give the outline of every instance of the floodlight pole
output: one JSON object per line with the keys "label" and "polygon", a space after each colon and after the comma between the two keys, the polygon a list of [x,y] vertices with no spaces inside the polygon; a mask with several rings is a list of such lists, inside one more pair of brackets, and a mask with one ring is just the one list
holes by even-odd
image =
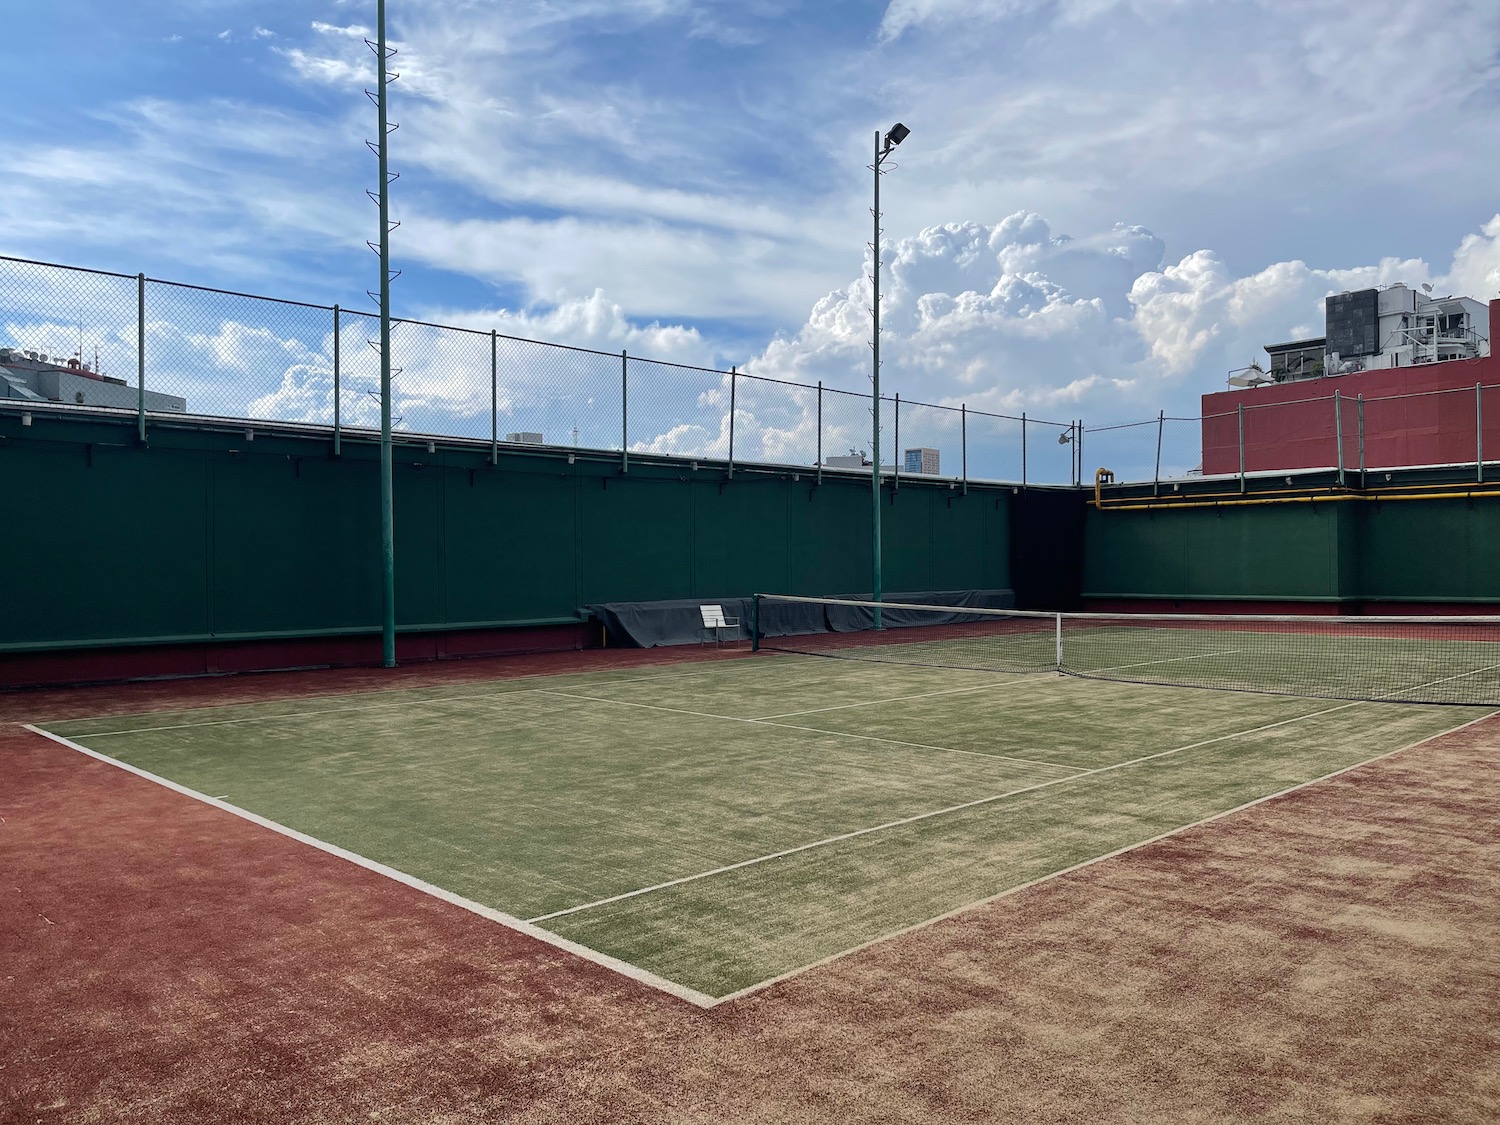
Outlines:
{"label": "floodlight pole", "polygon": [[[872,599],[876,604],[882,600],[881,460],[880,393],[880,282],[881,236],[880,183],[883,165],[893,149],[910,133],[903,124],[898,123],[883,136],[877,129],[875,133],[873,171],[872,306],[872,457],[871,478],[872,504]],[[873,611],[873,627],[878,630],[883,628],[881,608],[877,604]]]}
{"label": "floodlight pole", "polygon": [[383,583],[382,660],[384,667],[395,667],[395,588],[394,553],[392,412],[391,408],[390,251],[387,92],[388,80],[385,0],[377,0],[377,36],[378,181],[380,289],[380,392],[381,414],[380,459],[382,577]]}
{"label": "floodlight pole", "polygon": [[[873,539],[872,600],[877,603],[882,600],[882,550],[880,468],[880,282],[881,240],[880,183],[883,155],[881,151],[881,132],[875,132],[875,157],[873,167],[873,213],[872,326],[872,533]],[[878,630],[883,627],[881,612],[877,604],[873,616],[873,627]]]}

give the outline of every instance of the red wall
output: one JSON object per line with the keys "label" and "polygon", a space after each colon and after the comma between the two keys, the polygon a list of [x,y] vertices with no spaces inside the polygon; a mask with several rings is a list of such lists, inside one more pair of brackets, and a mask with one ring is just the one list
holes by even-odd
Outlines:
{"label": "red wall", "polygon": [[[1243,405],[1246,472],[1334,467],[1337,463],[1334,392],[1342,398],[1345,468],[1359,467],[1357,396],[1365,398],[1365,464],[1368,469],[1476,461],[1475,384],[1483,384],[1484,459],[1500,461],[1500,357],[1380,370],[1202,396],[1203,474],[1234,474],[1240,470],[1238,406]],[[1500,328],[1500,302],[1491,302],[1491,324]]]}

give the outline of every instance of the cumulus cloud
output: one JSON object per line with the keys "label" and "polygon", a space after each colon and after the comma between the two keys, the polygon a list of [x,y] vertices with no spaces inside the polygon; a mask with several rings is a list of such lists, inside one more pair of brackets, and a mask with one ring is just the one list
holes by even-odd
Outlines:
{"label": "cumulus cloud", "polygon": [[[1316,268],[1300,261],[1275,263],[1246,276],[1237,276],[1214,251],[1200,250],[1167,262],[1161,240],[1140,226],[1122,225],[1077,239],[1055,233],[1043,217],[1021,212],[996,224],[948,223],[883,245],[882,391],[913,399],[1009,414],[1030,413],[1113,421],[1167,411],[1196,413],[1198,395],[1220,389],[1225,372],[1264,357],[1263,345],[1322,332],[1324,297],[1345,290],[1405,282],[1488,299],[1500,289],[1500,215],[1460,244],[1445,274],[1419,259],[1391,259],[1345,269]],[[799,331],[775,339],[747,366],[751,373],[850,388],[868,386],[871,293],[867,276],[820,299]]]}

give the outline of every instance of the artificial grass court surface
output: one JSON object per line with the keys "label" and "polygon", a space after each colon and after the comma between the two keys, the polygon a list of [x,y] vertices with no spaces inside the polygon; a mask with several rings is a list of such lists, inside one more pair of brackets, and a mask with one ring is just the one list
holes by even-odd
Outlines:
{"label": "artificial grass court surface", "polygon": [[56,735],[514,916],[709,997],[722,997],[1051,873],[1430,737],[1478,717],[1474,709],[1315,700],[768,655],[746,660],[499,681],[43,724]]}

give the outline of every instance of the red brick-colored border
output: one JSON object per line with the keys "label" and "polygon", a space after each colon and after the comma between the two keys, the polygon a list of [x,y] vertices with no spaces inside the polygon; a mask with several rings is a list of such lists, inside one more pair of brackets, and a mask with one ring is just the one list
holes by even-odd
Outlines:
{"label": "red brick-colored border", "polygon": [[[1500,758],[1500,720],[1493,720],[875,947],[707,1013],[315,850],[10,726],[0,739],[0,1122],[882,1121],[1145,1122],[1491,1123],[1500,1119]],[[12,719],[139,709],[239,698],[376,687],[400,677],[354,672],[281,681],[271,676],[112,690],[115,698],[34,693],[2,700]]]}

